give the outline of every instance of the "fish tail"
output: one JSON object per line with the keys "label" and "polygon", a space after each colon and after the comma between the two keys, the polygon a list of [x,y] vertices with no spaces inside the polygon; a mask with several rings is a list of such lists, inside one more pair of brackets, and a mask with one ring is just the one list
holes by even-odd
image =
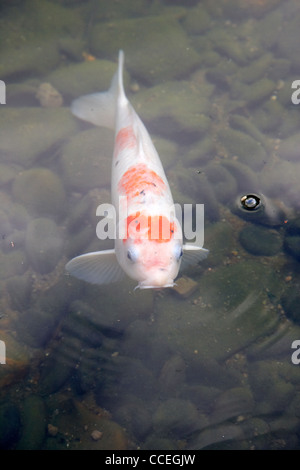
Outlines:
{"label": "fish tail", "polygon": [[109,90],[105,92],[89,94],[90,95],[85,95],[73,101],[71,105],[71,112],[77,117],[83,120],[90,122],[95,125],[105,127],[111,129],[115,129],[116,113],[117,103],[118,99],[127,101],[124,90],[123,83],[123,74],[124,54],[121,49],[119,52],[119,57],[118,70],[113,76]]}

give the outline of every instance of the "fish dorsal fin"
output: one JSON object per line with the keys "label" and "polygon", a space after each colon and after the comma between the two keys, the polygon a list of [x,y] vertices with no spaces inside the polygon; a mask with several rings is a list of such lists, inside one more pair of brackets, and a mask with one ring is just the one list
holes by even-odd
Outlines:
{"label": "fish dorsal fin", "polygon": [[66,266],[66,270],[72,275],[78,278],[94,284],[107,284],[119,281],[123,278],[124,272],[118,263],[114,249],[87,253],[74,258],[69,261]]}
{"label": "fish dorsal fin", "polygon": [[183,247],[183,255],[181,263],[180,269],[183,270],[190,266],[195,265],[199,262],[203,260],[208,256],[209,250],[194,245],[184,244]]}
{"label": "fish dorsal fin", "polygon": [[128,101],[125,95],[123,84],[123,76],[124,54],[121,49],[119,52],[119,58],[118,69],[112,79],[110,87],[108,91],[85,95],[73,101],[71,106],[71,110],[74,115],[80,119],[87,121],[97,126],[105,127],[111,129],[115,128],[116,113],[117,99],[121,100],[124,103]]}

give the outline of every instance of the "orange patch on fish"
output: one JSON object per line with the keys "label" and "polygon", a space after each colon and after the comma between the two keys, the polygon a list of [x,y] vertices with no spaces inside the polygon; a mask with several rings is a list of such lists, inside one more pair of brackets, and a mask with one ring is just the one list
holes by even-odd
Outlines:
{"label": "orange patch on fish", "polygon": [[169,242],[174,235],[175,227],[174,222],[170,222],[166,216],[159,215],[155,216],[150,216],[144,215],[138,212],[127,217],[127,237],[122,241],[125,242],[129,238],[133,239],[138,243],[145,239],[159,243]]}
{"label": "orange patch on fish", "polygon": [[146,164],[142,163],[137,165],[133,166],[126,171],[122,177],[119,183],[119,191],[129,197],[139,196],[137,195],[141,194],[145,195],[148,190],[155,194],[160,195],[162,194],[165,188],[165,184],[162,178],[154,171],[148,168]]}
{"label": "orange patch on fish", "polygon": [[128,126],[121,129],[120,130],[116,136],[115,143],[115,148],[114,153],[115,157],[123,150],[126,148],[132,148],[136,146],[137,140],[136,142],[136,137],[131,126]]}

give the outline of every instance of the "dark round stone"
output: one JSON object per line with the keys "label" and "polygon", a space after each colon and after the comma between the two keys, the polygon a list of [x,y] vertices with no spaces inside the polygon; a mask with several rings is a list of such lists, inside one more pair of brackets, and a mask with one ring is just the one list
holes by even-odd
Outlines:
{"label": "dark round stone", "polygon": [[249,225],[242,229],[239,235],[239,240],[244,249],[250,253],[255,255],[262,256],[272,256],[277,254],[281,250],[282,242],[280,236],[276,231],[263,227],[253,225]]}

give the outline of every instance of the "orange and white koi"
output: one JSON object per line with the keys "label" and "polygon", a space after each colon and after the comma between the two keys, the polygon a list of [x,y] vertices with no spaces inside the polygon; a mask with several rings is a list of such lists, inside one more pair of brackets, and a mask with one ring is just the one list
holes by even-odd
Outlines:
{"label": "orange and white koi", "polygon": [[98,284],[105,284],[120,280],[125,273],[130,277],[138,281],[138,287],[142,289],[172,287],[178,274],[183,253],[188,251],[187,265],[207,257],[208,250],[193,245],[183,244],[182,229],[175,213],[173,199],[167,179],[158,154],[144,125],[126,97],[123,86],[123,73],[124,53],[120,50],[118,69],[107,92],[83,96],[72,103],[72,111],[74,115],[93,124],[115,129],[115,143],[112,164],[111,196],[113,205],[117,211],[118,229],[115,233],[122,233],[122,237],[117,235],[114,249],[84,254],[73,259],[67,263],[66,268],[69,273],[81,279]]}

